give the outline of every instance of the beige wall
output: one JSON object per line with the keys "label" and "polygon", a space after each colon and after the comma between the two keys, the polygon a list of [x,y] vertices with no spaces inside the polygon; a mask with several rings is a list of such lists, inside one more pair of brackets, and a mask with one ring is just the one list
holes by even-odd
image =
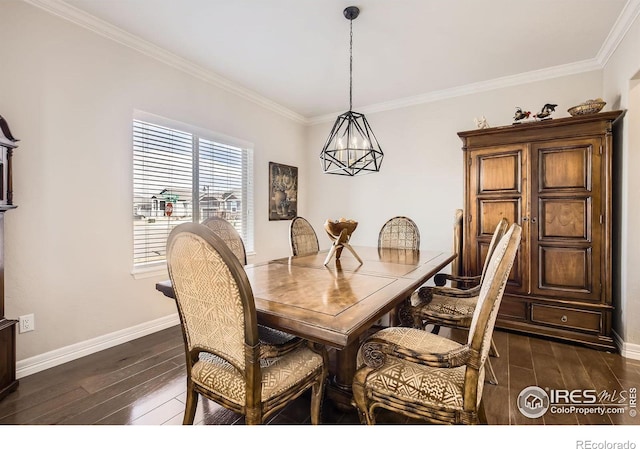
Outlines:
{"label": "beige wall", "polygon": [[621,338],[627,343],[638,345],[640,341],[640,329],[637,324],[640,319],[640,277],[637,272],[640,265],[640,209],[637,205],[637,196],[640,191],[640,178],[638,174],[640,167],[640,130],[638,126],[640,122],[640,51],[640,19],[636,18],[635,22],[606,65],[604,72],[604,100],[617,104],[619,108],[627,110],[622,131],[621,162],[622,189],[620,227],[621,248],[619,261],[622,281],[619,292],[619,307],[616,314],[616,329]]}
{"label": "beige wall", "polygon": [[[303,164],[304,126],[124,46],[20,1],[0,1],[0,113],[7,119],[14,135],[21,140],[15,153],[14,198],[17,209],[6,213],[6,315],[12,318],[35,312],[36,331],[17,335],[18,361],[175,314],[175,305],[154,290],[154,283],[167,275],[135,280],[132,276],[132,168],[131,119],[135,108],[254,143],[255,189],[256,260],[288,255],[288,222],[268,222],[267,210],[268,161],[299,166]],[[302,181],[301,196],[307,187]]]}
{"label": "beige wall", "polygon": [[[375,244],[380,226],[393,215],[413,216],[422,231],[422,247],[449,249],[453,211],[462,206],[462,156],[457,131],[474,128],[473,118],[485,115],[491,126],[509,125],[517,105],[536,113],[545,102],[559,104],[555,117],[565,117],[567,108],[591,97],[622,95],[638,66],[638,24],[634,30],[632,45],[627,38],[603,73],[599,71],[538,82],[367,115],[386,155],[380,174],[351,178],[321,174],[318,155],[332,123],[320,123],[307,128],[299,123],[18,0],[0,1],[0,111],[21,143],[15,154],[14,199],[19,208],[6,214],[6,315],[12,317],[35,312],[36,331],[18,335],[18,361],[76,346],[130,329],[176,314],[174,305],[154,290],[154,283],[167,275],[135,280],[131,275],[131,117],[135,108],[255,143],[255,222],[257,261],[288,255],[288,222],[268,222],[266,185],[269,160],[300,167],[299,214],[308,217],[318,232],[321,247],[329,244],[321,226],[326,218],[348,217],[361,221],[353,243]],[[625,267],[638,266],[637,237],[625,235],[636,247],[625,252]],[[639,296],[638,276],[625,283],[625,297]],[[625,313],[620,326],[638,314],[638,306],[625,299]],[[638,229],[640,211],[625,214],[625,228]],[[627,148],[625,155],[630,173],[640,162]],[[640,344],[639,332],[625,331],[624,337],[631,343]],[[625,179],[629,191],[639,191],[639,179]]]}

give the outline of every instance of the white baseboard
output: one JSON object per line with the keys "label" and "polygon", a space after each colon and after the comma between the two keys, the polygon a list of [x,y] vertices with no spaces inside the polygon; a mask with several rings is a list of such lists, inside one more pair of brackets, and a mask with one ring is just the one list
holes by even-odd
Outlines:
{"label": "white baseboard", "polygon": [[621,356],[627,358],[636,360],[640,360],[640,344],[635,344],[627,343],[613,330],[613,335],[614,341],[619,350]]}
{"label": "white baseboard", "polygon": [[64,347],[42,354],[17,361],[16,366],[16,376],[18,379],[65,363],[127,342],[162,330],[179,324],[179,318],[177,313],[171,315],[108,334],[85,341]]}

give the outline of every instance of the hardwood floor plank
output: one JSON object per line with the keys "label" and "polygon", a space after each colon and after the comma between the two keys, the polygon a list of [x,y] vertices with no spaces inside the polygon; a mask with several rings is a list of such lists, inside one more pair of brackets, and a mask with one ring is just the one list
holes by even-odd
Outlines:
{"label": "hardwood floor plank", "polygon": [[510,366],[523,368],[526,369],[533,369],[533,363],[531,357],[530,337],[515,333],[509,333],[509,349],[508,347],[509,362]]}
{"label": "hardwood floor plank", "polygon": [[138,359],[130,360],[126,363],[116,364],[108,371],[89,376],[79,384],[90,393],[95,393],[101,390],[109,387],[159,364],[164,363],[167,359],[176,361],[176,367],[180,364],[184,365],[184,348],[179,346],[172,346],[165,350],[160,349],[151,355],[142,357]]}
{"label": "hardwood floor plank", "polygon": [[485,384],[483,394],[483,399],[487,420],[487,424],[504,425],[508,425],[510,421],[509,405],[505,403],[505,398],[509,398],[509,384],[506,377],[500,376],[500,383],[496,385]]}
{"label": "hardwood floor plank", "polygon": [[[169,381],[164,385],[152,394],[144,396],[103,419],[96,422],[96,424],[107,425],[114,425],[135,424],[137,420],[170,402],[181,404],[182,411],[184,411],[184,403],[175,398],[177,394],[185,391],[186,383],[184,376],[175,376],[175,378]],[[176,414],[171,413],[167,418],[168,419]],[[150,419],[146,417],[146,422]]]}
{"label": "hardwood floor plank", "polygon": [[157,365],[137,375],[131,377],[119,383],[104,389],[70,405],[65,416],[56,415],[49,417],[52,424],[93,424],[126,407],[145,395],[151,395],[163,389],[165,384],[178,377],[184,376],[184,370],[175,366],[170,360],[162,364]]}
{"label": "hardwood floor plank", "polygon": [[[548,340],[540,339],[530,339],[531,352],[537,385],[547,391],[552,390],[564,390],[566,387],[558,361],[555,356],[552,347],[555,344]],[[578,420],[576,414],[554,413],[549,409],[542,418],[546,424],[578,425]]]}
{"label": "hardwood floor plank", "polygon": [[172,399],[152,409],[147,413],[133,420],[130,424],[137,425],[147,425],[164,424],[172,419],[173,417],[178,416],[182,417],[184,410],[184,404],[176,399]]}
{"label": "hardwood floor plank", "polygon": [[[562,367],[561,372],[566,389],[570,390],[585,389],[595,389],[596,387],[588,374],[586,369],[578,355],[575,346],[567,344],[557,343],[552,346],[553,352],[557,360],[561,361]],[[592,414],[578,414],[577,417],[579,424],[591,424],[600,425],[612,423],[608,415]]]}
{"label": "hardwood floor plank", "polygon": [[39,403],[31,407],[21,409],[15,413],[7,416],[0,420],[0,424],[54,424],[46,419],[42,419],[52,413],[66,413],[69,404],[86,398],[90,395],[82,388],[77,388],[54,397],[47,401]]}
{"label": "hardwood floor plank", "polygon": [[[509,425],[532,425],[536,424],[540,425],[545,423],[542,418],[536,418],[534,419],[523,416],[517,407],[517,400],[520,393],[524,388],[534,385],[538,385],[535,377],[535,373],[533,369],[522,368],[521,366],[509,366],[509,390],[508,394],[509,414]],[[510,355],[512,353],[510,347]],[[486,419],[490,419],[488,415]]]}

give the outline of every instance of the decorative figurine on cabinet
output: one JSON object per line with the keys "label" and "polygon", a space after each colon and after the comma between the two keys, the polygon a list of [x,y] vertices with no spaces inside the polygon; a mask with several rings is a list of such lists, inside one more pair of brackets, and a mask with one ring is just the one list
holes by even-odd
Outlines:
{"label": "decorative figurine on cabinet", "polygon": [[524,111],[519,107],[517,107],[516,110],[514,117],[514,124],[520,123],[522,121],[529,118],[531,113],[530,111]]}
{"label": "decorative figurine on cabinet", "polygon": [[546,103],[542,108],[540,112],[534,115],[534,119],[535,118],[539,120],[544,120],[552,118],[551,116],[550,118],[551,113],[555,111],[557,104],[552,104]]}
{"label": "decorative figurine on cabinet", "polygon": [[476,128],[481,129],[485,129],[490,127],[489,123],[488,123],[486,118],[484,115],[480,118],[474,118],[474,122],[476,126]]}

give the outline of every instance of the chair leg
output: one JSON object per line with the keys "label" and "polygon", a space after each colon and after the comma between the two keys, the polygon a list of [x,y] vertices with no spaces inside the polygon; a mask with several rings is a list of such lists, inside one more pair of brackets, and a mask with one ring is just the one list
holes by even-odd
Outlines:
{"label": "chair leg", "polygon": [[488,424],[485,407],[484,406],[484,400],[481,400],[481,401],[478,408],[478,420],[479,424]]}
{"label": "chair leg", "polygon": [[367,376],[373,369],[371,368],[363,368],[355,373],[352,387],[353,399],[352,403],[357,409],[361,424],[371,425],[375,424],[375,417],[369,408],[369,402],[365,390],[365,384]]}
{"label": "chair leg", "polygon": [[195,415],[198,401],[198,393],[196,393],[189,381],[187,388],[187,395],[185,408],[185,412],[183,420],[183,425],[192,425],[194,420]]}
{"label": "chair leg", "polygon": [[312,386],[311,401],[311,424],[316,425],[320,424],[320,420],[322,407],[322,402],[324,394],[325,378],[327,376],[323,376],[323,378],[319,380]]}
{"label": "chair leg", "polygon": [[489,355],[497,358],[500,357],[499,353],[495,344],[493,337],[492,336],[491,341],[490,350]]}
{"label": "chair leg", "polygon": [[487,381],[492,385],[498,385],[498,381],[495,372],[491,363],[490,357],[487,357],[485,366],[488,371],[489,375]]}

